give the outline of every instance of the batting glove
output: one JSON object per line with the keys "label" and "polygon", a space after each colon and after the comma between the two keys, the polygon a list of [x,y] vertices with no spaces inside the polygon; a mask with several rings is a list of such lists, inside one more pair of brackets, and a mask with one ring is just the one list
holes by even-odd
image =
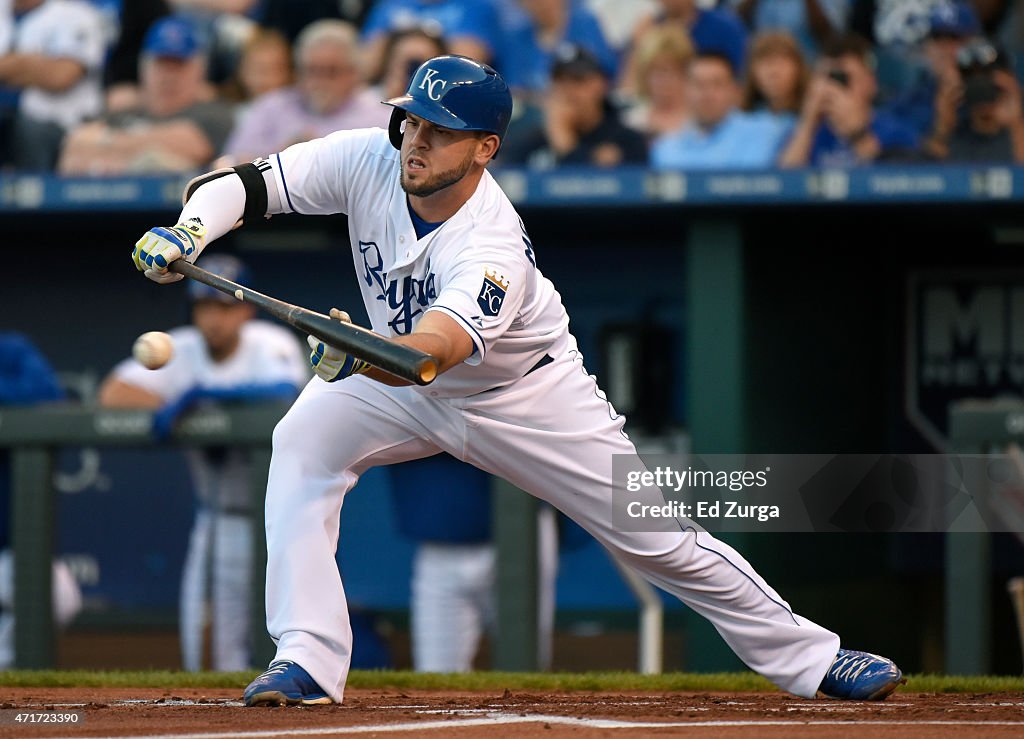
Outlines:
{"label": "batting glove", "polygon": [[176,259],[183,258],[190,263],[194,263],[203,250],[206,229],[198,219],[193,219],[186,222],[179,223],[172,227],[157,227],[150,230],[135,244],[132,257],[137,269],[143,272],[147,278],[162,284],[179,281],[184,276],[167,270],[168,265]]}
{"label": "batting glove", "polygon": [[[307,342],[312,350],[310,357],[310,363],[316,375],[327,382],[334,382],[356,374],[361,374],[366,372],[371,368],[370,364],[333,347],[326,344],[314,335],[308,335]],[[330,317],[345,323],[351,323],[351,319],[347,313],[336,308],[331,308]]]}

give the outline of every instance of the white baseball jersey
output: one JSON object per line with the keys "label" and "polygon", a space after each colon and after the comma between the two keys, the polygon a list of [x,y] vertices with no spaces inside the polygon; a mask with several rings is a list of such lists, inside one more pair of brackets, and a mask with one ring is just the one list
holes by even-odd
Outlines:
{"label": "white baseball jersey", "polygon": [[40,54],[52,58],[66,58],[80,63],[85,69],[85,75],[70,89],[60,92],[50,92],[37,87],[26,88],[20,99],[20,108],[23,113],[34,119],[55,122],[66,128],[71,128],[85,119],[100,114],[103,105],[102,86],[102,72],[106,47],[103,18],[99,10],[84,0],[46,0],[43,4],[26,14],[16,27],[14,44],[16,52]]}
{"label": "white baseball jersey", "polygon": [[[332,383],[313,379],[275,429],[266,500],[268,557],[266,602],[268,630],[277,643],[276,659],[296,661],[334,701],[342,701],[353,647],[347,603],[336,560],[343,500],[365,470],[445,451],[554,505],[590,532],[618,559],[710,619],[726,641],[748,665],[795,695],[813,697],[839,646],[839,636],[796,614],[731,547],[676,520],[663,520],[664,528],[646,532],[622,530],[612,519],[613,457],[626,454],[641,464],[618,416],[582,363],[557,292],[535,267],[532,247],[510,202],[486,172],[462,209],[424,238],[418,240],[399,179],[399,156],[383,130],[340,132],[271,156],[268,193],[269,212],[347,213],[356,269],[373,329],[385,335],[407,335],[426,311],[442,311],[460,323],[474,340],[475,354],[425,387],[389,387],[363,374]],[[214,238],[227,231],[240,214],[245,195],[240,178],[222,177],[197,189],[181,217],[200,217]],[[529,373],[546,354],[552,360]]]}
{"label": "white baseball jersey", "polygon": [[[193,326],[183,326],[170,330],[174,345],[174,356],[165,366],[157,370],[148,370],[132,358],[125,360],[113,370],[117,379],[159,395],[167,404],[176,401],[187,391],[197,386],[213,389],[229,389],[248,384],[292,383],[299,389],[310,377],[305,351],[294,333],[283,327],[265,321],[251,320],[242,326],[239,346],[231,356],[220,362],[213,361],[198,329]],[[246,510],[249,506],[247,471],[244,451],[229,450],[224,460],[214,466],[200,450],[189,450],[187,454],[198,498],[205,503],[232,510]]]}
{"label": "white baseball jersey", "polygon": [[297,144],[270,158],[282,211],[309,214],[347,213],[353,256],[365,306],[374,331],[388,337],[409,334],[426,311],[439,310],[456,320],[470,334],[476,350],[463,364],[446,372],[422,391],[434,397],[468,396],[508,384],[521,377],[548,352],[566,346],[568,318],[553,284],[536,269],[531,244],[517,212],[487,171],[475,193],[455,215],[422,239],[418,239],[408,210],[407,197],[399,182],[399,152],[391,145],[387,133],[379,128],[337,132],[322,139]]}

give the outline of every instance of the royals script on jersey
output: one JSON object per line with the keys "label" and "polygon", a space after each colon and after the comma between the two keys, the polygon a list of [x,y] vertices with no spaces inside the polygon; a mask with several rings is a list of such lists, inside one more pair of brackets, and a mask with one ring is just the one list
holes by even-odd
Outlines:
{"label": "royals script on jersey", "polygon": [[400,155],[381,128],[337,132],[324,138],[298,144],[270,157],[280,208],[276,210],[272,193],[270,213],[348,214],[354,265],[373,331],[389,337],[409,334],[427,310],[442,311],[457,321],[472,338],[476,351],[464,362],[441,376],[422,391],[438,398],[467,396],[509,384],[521,377],[546,354],[561,351],[568,345],[568,318],[553,284],[537,269],[532,244],[515,209],[490,174],[485,172],[474,194],[453,217],[422,239],[418,239],[408,210],[407,197],[400,184]]}

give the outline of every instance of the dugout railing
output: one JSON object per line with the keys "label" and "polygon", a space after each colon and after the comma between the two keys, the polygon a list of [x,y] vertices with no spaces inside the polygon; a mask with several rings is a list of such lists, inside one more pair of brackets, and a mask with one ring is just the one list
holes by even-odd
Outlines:
{"label": "dugout railing", "polygon": [[[945,672],[952,675],[973,675],[990,673],[992,667],[993,559],[991,534],[981,531],[952,531],[945,534]],[[1024,398],[1000,398],[996,399],[969,399],[956,402],[950,406],[950,431],[952,451],[965,454],[986,454],[1005,450],[1009,444],[1024,444]]]}
{"label": "dugout railing", "polygon": [[[9,450],[12,465],[11,530],[14,558],[15,666],[20,669],[50,669],[56,664],[51,561],[54,553],[55,492],[54,475],[56,455],[65,447],[152,447],[168,443],[154,436],[152,412],[59,404],[0,409],[0,449]],[[536,500],[496,478],[495,530],[499,557],[498,596],[498,630],[494,646],[494,664],[497,669],[526,671],[537,669],[538,635]],[[263,513],[272,431],[287,406],[275,403],[255,403],[203,409],[186,414],[174,429],[169,442],[178,447],[215,447],[228,445],[247,449],[250,462],[250,488],[253,528],[252,573],[265,572],[266,548]],[[640,611],[638,670],[644,673],[661,672],[662,604],[651,586],[620,565],[620,573],[637,599]],[[254,574],[250,599],[252,654],[256,665],[268,663],[275,649],[265,630],[265,593],[262,575]]]}
{"label": "dugout railing", "polygon": [[[159,441],[153,432],[153,413],[146,411],[99,409],[92,407],[58,404],[24,408],[0,408],[0,447],[9,450],[12,464],[11,535],[14,553],[15,666],[22,669],[41,669],[55,666],[55,645],[52,606],[51,564],[54,548],[55,495],[54,473],[56,453],[63,447],[152,447]],[[229,445],[246,448],[250,458],[250,485],[254,514],[253,573],[265,572],[266,548],[262,515],[273,427],[287,409],[283,404],[265,403],[199,410],[184,416],[175,428],[169,441],[177,446],[208,447]],[[263,627],[252,628],[253,655],[259,665],[273,657],[273,645]],[[252,624],[265,624],[264,590],[261,577],[251,596]]]}

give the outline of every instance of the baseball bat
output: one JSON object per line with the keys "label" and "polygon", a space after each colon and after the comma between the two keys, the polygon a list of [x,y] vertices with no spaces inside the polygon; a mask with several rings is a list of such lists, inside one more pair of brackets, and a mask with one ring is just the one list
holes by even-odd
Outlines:
{"label": "baseball bat", "polygon": [[179,258],[169,265],[169,270],[212,287],[241,301],[250,303],[293,326],[316,336],[329,345],[349,354],[391,374],[419,385],[427,385],[437,377],[437,363],[434,357],[416,349],[396,343],[365,328],[338,321],[316,312],[271,297],[229,280]]}

